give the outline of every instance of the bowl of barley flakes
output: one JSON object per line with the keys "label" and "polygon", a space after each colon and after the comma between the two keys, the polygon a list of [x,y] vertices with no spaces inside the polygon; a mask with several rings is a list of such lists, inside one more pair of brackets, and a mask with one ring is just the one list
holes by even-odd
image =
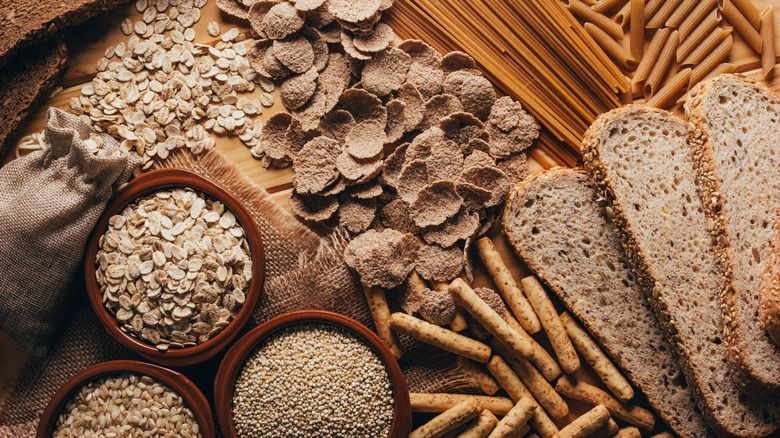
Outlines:
{"label": "bowl of barley flakes", "polygon": [[101,322],[114,339],[147,359],[166,366],[189,366],[209,359],[228,346],[248,321],[260,297],[264,278],[265,259],[262,239],[252,216],[238,199],[214,181],[185,169],[161,169],[146,173],[134,179],[116,194],[97,223],[87,244],[85,260],[86,289],[92,306]]}

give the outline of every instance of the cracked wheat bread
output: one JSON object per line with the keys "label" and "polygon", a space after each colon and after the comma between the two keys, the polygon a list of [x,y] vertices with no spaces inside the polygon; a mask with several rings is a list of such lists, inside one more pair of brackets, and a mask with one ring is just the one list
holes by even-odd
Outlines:
{"label": "cracked wheat bread", "polygon": [[645,289],[651,291],[649,298],[659,321],[674,345],[689,385],[707,422],[718,435],[725,437],[760,437],[768,435],[780,427],[780,402],[762,402],[750,399],[739,390],[726,360],[722,335],[723,319],[721,315],[718,296],[719,279],[717,257],[711,244],[707,219],[703,210],[696,183],[692,151],[687,142],[687,122],[665,111],[633,105],[601,115],[586,133],[583,143],[584,163],[598,196],[605,199],[607,212],[620,236],[625,251]]}
{"label": "cracked wheat bread", "polygon": [[629,380],[644,393],[652,407],[678,436],[689,438],[714,436],[707,426],[686,383],[676,356],[632,272],[615,229],[606,217],[603,203],[596,202],[594,190],[584,170],[556,169],[532,175],[516,186],[509,197],[503,215],[503,231],[510,244],[536,275],[540,277],[584,325],[618,366],[624,370]]}
{"label": "cracked wheat bread", "polygon": [[780,349],[770,339],[759,317],[759,291],[763,273],[771,254],[772,229],[780,197],[780,98],[762,85],[739,75],[722,75],[702,83],[690,91],[685,110],[692,124],[689,141],[694,153],[696,169],[704,203],[704,210],[713,228],[715,252],[721,261],[720,296],[725,319],[724,338],[728,359],[741,390],[754,398],[763,398],[780,395]]}

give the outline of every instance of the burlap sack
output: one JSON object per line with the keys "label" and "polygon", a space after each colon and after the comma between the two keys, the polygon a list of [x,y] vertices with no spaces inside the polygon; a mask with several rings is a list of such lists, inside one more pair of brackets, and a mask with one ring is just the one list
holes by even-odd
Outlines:
{"label": "burlap sack", "polygon": [[94,131],[76,117],[51,107],[46,117],[45,138],[49,147],[12,162],[0,170],[0,295],[0,331],[6,334],[31,357],[41,357],[45,355],[54,332],[64,316],[70,296],[67,292],[82,258],[86,240],[115,188],[127,182],[133,169],[141,162],[137,156],[119,155],[119,143],[108,135],[101,135],[105,146],[100,157],[93,156],[84,143]]}
{"label": "burlap sack", "polygon": [[[196,157],[184,150],[174,153],[157,167],[178,167],[193,170],[218,182],[242,201],[252,214],[260,229],[266,250],[266,281],[263,299],[254,313],[250,327],[287,312],[305,309],[323,309],[343,313],[374,329],[362,289],[344,262],[341,254],[350,237],[341,230],[321,238],[278,206],[267,192],[244,176],[218,151],[213,150]],[[8,399],[0,408],[0,438],[33,436],[41,413],[51,396],[69,377],[89,366],[107,360],[134,357],[131,353],[112,340],[100,325],[86,300],[82,299],[74,307],[68,324],[49,357],[38,363],[26,365],[22,375],[13,385]],[[404,338],[405,353],[401,363],[410,390],[420,392],[457,391],[474,389],[475,383],[458,370],[453,356],[429,346]],[[85,294],[80,290],[72,290],[77,294]],[[398,305],[391,304],[394,311]]]}

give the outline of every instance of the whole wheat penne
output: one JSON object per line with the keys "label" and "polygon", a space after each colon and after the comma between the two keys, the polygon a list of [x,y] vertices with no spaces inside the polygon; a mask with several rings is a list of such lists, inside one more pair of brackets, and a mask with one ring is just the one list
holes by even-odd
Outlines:
{"label": "whole wheat penne", "polygon": [[647,99],[654,95],[671,66],[679,43],[679,36],[678,31],[673,31],[668,39],[655,64],[652,68],[643,87],[643,96]]}
{"label": "whole wheat penne", "polygon": [[717,10],[713,10],[679,46],[676,55],[677,63],[681,62],[685,58],[709,36],[716,31],[721,20],[720,19]]}
{"label": "whole wheat penne", "polygon": [[599,405],[589,411],[576,419],[559,432],[558,438],[585,438],[596,432],[610,420],[610,416],[608,410],[603,405]]}
{"label": "whole wheat penne", "polygon": [[619,426],[614,420],[610,418],[605,425],[600,428],[589,436],[588,438],[608,438],[614,437],[617,432],[619,432]]}
{"label": "whole wheat penne", "polygon": [[473,399],[476,403],[480,410],[489,410],[494,414],[500,416],[506,415],[513,407],[514,403],[511,399],[504,397],[483,396],[463,394],[429,393],[410,393],[411,412],[441,413],[461,402],[466,399]]}
{"label": "whole wheat penne", "polygon": [[582,401],[591,405],[597,405],[601,404],[605,406],[613,417],[618,418],[631,424],[647,430],[652,430],[656,422],[655,414],[641,407],[622,404],[606,392],[597,387],[581,381],[575,381],[567,376],[563,376],[557,381],[555,389],[561,394],[569,398]]}
{"label": "whole wheat penne", "polygon": [[641,438],[641,434],[639,430],[635,427],[620,428],[615,436],[614,434],[614,438]]}
{"label": "whole wheat penne", "polygon": [[737,8],[750,24],[753,28],[757,30],[760,28],[760,24],[761,14],[757,8],[751,0],[731,0],[736,8]]}
{"label": "whole wheat penne", "polygon": [[519,357],[527,358],[534,352],[534,346],[514,330],[491,308],[461,279],[457,278],[449,285],[449,290],[454,300],[476,319],[480,324],[509,348]]}
{"label": "whole wheat penne", "polygon": [[623,6],[615,16],[614,21],[622,27],[624,27],[629,24],[630,20],[631,2],[629,1]]}
{"label": "whole wheat penne", "polygon": [[625,49],[600,28],[590,23],[585,23],[584,27],[587,32],[606,53],[619,67],[625,70],[632,70],[637,64],[635,60],[626,49]]}
{"label": "whole wheat penne", "polygon": [[480,413],[476,403],[473,399],[466,399],[432,419],[427,423],[410,433],[409,438],[438,438],[466,423],[477,416]]}
{"label": "whole wheat penne", "polygon": [[631,55],[636,61],[640,61],[643,57],[645,24],[644,19],[644,6],[645,0],[630,0],[632,13],[630,18],[631,22],[630,29],[630,51]]}
{"label": "whole wheat penne", "polygon": [[[488,363],[488,369],[515,403],[525,397],[535,398],[513,370],[509,366],[504,359],[495,354]],[[552,438],[558,433],[558,429],[546,413],[544,409],[538,408],[533,414],[529,421],[535,430],[539,432],[543,438]]]}
{"label": "whole wheat penne", "polygon": [[458,364],[461,369],[474,380],[483,392],[488,395],[494,395],[501,387],[499,384],[483,366],[471,360],[460,356],[458,359]]}
{"label": "whole wheat penne", "polygon": [[629,383],[598,345],[568,312],[564,312],[560,318],[576,350],[578,350],[588,364],[592,367],[595,372],[608,388],[620,401],[625,402],[629,401],[634,395],[634,391]]}
{"label": "whole wheat penne", "polygon": [[647,23],[646,26],[648,28],[659,28],[664,27],[666,22],[672,14],[679,6],[682,0],[666,0],[658,10]]}
{"label": "whole wheat penne", "polygon": [[599,0],[591,7],[594,11],[599,13],[603,13],[622,4],[628,0]]}
{"label": "whole wheat penne", "polygon": [[731,51],[732,41],[731,35],[729,35],[703,60],[693,69],[691,75],[689,83],[691,86],[696,84],[705,78],[709,72],[710,72],[728,57]]}
{"label": "whole wheat penne", "polygon": [[495,246],[492,240],[488,237],[484,237],[476,241],[477,251],[484,265],[490,274],[500,293],[506,302],[509,308],[518,320],[527,333],[534,334],[541,330],[541,324],[538,318],[523,292],[518,286]]}
{"label": "whole wheat penne", "polygon": [[761,53],[762,39],[756,28],[752,26],[745,16],[741,13],[732,0],[721,0],[719,3],[719,8],[723,15],[732,25],[737,32],[743,37],[750,47],[758,53]]}
{"label": "whole wheat penne", "polygon": [[767,77],[772,71],[776,63],[775,45],[774,36],[774,21],[773,6],[769,5],[761,14],[760,21],[760,32],[762,39],[762,50],[761,54],[762,66],[762,71],[763,77]]}
{"label": "whole wheat penne", "polygon": [[731,34],[732,30],[731,28],[718,28],[711,34],[681,62],[681,66],[692,66],[697,64],[700,62],[710,53],[724,40]]}
{"label": "whole wheat penne", "polygon": [[656,31],[643,57],[636,70],[632,79],[632,83],[639,83],[645,81],[651,70],[655,64],[668,39],[672,32],[672,29],[664,28]]}
{"label": "whole wheat penne", "polygon": [[397,337],[394,332],[390,329],[390,312],[384,291],[378,287],[369,287],[363,286],[364,291],[372,317],[376,327],[377,333],[396,359],[400,359],[402,355],[402,349]]}
{"label": "whole wheat penne", "polygon": [[604,15],[596,12],[579,0],[564,0],[564,3],[569,10],[576,16],[586,22],[593,24],[601,29],[613,38],[617,40],[622,40],[624,36],[621,26]]}
{"label": "whole wheat penne", "polygon": [[538,279],[534,276],[529,276],[521,280],[522,285],[531,304],[538,315],[545,331],[556,354],[559,363],[563,371],[568,374],[579,368],[580,362],[576,352],[562,323],[553,305]]}
{"label": "whole wheat penne", "polygon": [[490,347],[480,342],[452,331],[403,313],[393,313],[390,318],[390,327],[396,332],[413,338],[453,353],[485,364],[490,358],[491,351]]}
{"label": "whole wheat penne", "polygon": [[652,97],[646,101],[646,105],[661,108],[665,108],[669,104],[675,101],[686,89],[686,87],[691,77],[691,68],[686,68],[679,72],[670,80]]}
{"label": "whole wheat penne", "polygon": [[486,438],[498,423],[498,420],[494,414],[488,410],[482,410],[478,416],[459,434],[458,433],[457,438]]}
{"label": "whole wheat penne", "polygon": [[498,424],[488,436],[488,438],[507,438],[519,436],[520,432],[526,425],[533,413],[538,407],[537,403],[531,398],[525,397],[516,403],[512,409],[505,417],[500,420]]}
{"label": "whole wheat penne", "polygon": [[534,338],[527,334],[515,319],[510,314],[506,314],[505,319],[509,326],[531,342],[534,347],[534,351],[529,358],[530,361],[545,378],[546,380],[551,381],[557,378],[562,372],[559,365],[555,360]]}
{"label": "whole wheat penne", "polygon": [[679,26],[678,30],[680,33],[680,39],[684,41],[699,25],[709,14],[713,14],[714,9],[717,7],[717,0],[702,0]]}
{"label": "whole wheat penne", "polygon": [[644,23],[648,23],[650,20],[658,11],[663,5],[666,0],[647,0],[645,5],[644,12],[643,17],[644,15]]}
{"label": "whole wheat penne", "polygon": [[696,6],[700,0],[683,0],[682,2],[667,20],[665,24],[666,27],[677,28],[684,20],[693,10]]}
{"label": "whole wheat penne", "polygon": [[721,63],[714,69],[703,78],[702,81],[717,76],[721,74],[725,74],[732,73],[736,71],[738,66],[736,64],[726,63]]}

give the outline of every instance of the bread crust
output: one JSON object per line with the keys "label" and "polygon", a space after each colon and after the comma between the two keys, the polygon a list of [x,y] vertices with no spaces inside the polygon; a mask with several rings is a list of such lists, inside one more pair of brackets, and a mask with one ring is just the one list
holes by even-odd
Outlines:
{"label": "bread crust", "polygon": [[[662,327],[668,335],[677,353],[686,378],[705,419],[716,434],[722,437],[754,437],[732,425],[725,424],[722,418],[717,415],[717,408],[703,392],[701,378],[693,364],[690,354],[680,337],[662,291],[661,284],[656,282],[644,257],[644,251],[634,237],[633,230],[619,204],[609,181],[609,175],[606,168],[599,158],[598,145],[599,133],[612,119],[653,112],[665,115],[682,126],[687,126],[686,122],[668,111],[637,105],[629,105],[601,115],[587,131],[582,144],[584,166],[599,196],[604,198],[607,204],[607,212],[621,239],[624,249],[638,276],[638,280],[645,289],[650,291],[648,298]],[[780,425],[771,425],[759,436],[766,436],[775,431]]]}
{"label": "bread crust", "polygon": [[702,195],[704,211],[708,219],[716,255],[720,264],[720,299],[724,322],[723,334],[726,347],[726,356],[739,389],[755,399],[764,400],[780,394],[780,381],[768,379],[750,365],[744,356],[743,345],[750,342],[760,342],[755,339],[746,339],[735,310],[740,296],[734,287],[734,266],[730,236],[727,230],[727,220],[723,211],[723,201],[721,197],[721,189],[714,158],[713,146],[709,138],[706,119],[705,97],[712,88],[724,81],[736,81],[750,84],[759,87],[779,101],[779,96],[757,82],[739,74],[729,74],[716,77],[699,84],[690,91],[685,107],[689,122],[689,143],[692,148],[698,186]]}

